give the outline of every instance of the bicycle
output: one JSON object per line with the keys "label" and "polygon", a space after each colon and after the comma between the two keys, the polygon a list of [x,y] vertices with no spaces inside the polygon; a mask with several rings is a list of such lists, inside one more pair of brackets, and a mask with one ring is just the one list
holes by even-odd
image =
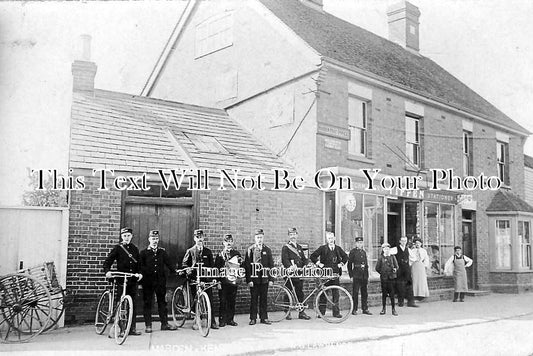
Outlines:
{"label": "bicycle", "polygon": [[[219,285],[221,283],[216,281],[208,283],[200,281],[200,273],[196,273],[196,282],[191,282],[187,279],[185,283],[179,286],[174,290],[172,298],[172,314],[175,324],[179,327],[183,326],[186,319],[190,319],[194,317],[195,322],[201,335],[205,338],[209,333],[211,325],[212,315],[211,305],[209,297],[206,291],[209,289]],[[195,299],[191,302],[191,286],[197,285]],[[177,275],[182,275],[192,268],[198,267],[189,267],[176,271]],[[193,305],[195,305],[195,310],[193,313]]]}
{"label": "bicycle", "polygon": [[[276,322],[283,320],[287,317],[291,310],[301,312],[308,308],[307,301],[316,293],[314,304],[314,308],[317,316],[330,323],[340,323],[344,321],[351,315],[353,308],[353,299],[349,292],[343,287],[336,285],[324,286],[327,281],[340,277],[337,275],[330,277],[315,278],[315,288],[300,302],[297,297],[291,277],[284,278],[290,281],[292,291],[283,285],[275,284],[269,288],[269,299],[268,303],[269,309],[269,320]],[[336,292],[338,294],[338,298],[337,302],[334,301]],[[331,314],[327,312],[331,310]]]}
{"label": "bicycle", "polygon": [[[119,345],[124,343],[130,331],[133,317],[133,300],[126,292],[127,281],[129,278],[136,277],[136,274],[113,271],[111,274],[111,287],[102,293],[97,306],[95,324],[96,333],[100,335],[103,334],[108,324],[113,320],[114,334],[115,341]],[[122,291],[119,302],[115,304],[115,290],[116,282],[115,278],[123,278]]]}

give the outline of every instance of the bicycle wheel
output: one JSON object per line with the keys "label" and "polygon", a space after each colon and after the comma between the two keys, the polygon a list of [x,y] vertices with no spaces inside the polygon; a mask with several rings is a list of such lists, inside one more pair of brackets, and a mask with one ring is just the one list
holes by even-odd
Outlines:
{"label": "bicycle wheel", "polygon": [[211,309],[210,300],[206,292],[202,292],[199,296],[196,305],[196,317],[195,321],[198,326],[200,334],[205,337],[209,334],[211,323]]}
{"label": "bicycle wheel", "polygon": [[269,288],[268,292],[267,301],[268,319],[273,322],[277,322],[281,321],[285,319],[289,313],[293,304],[293,300],[292,293],[284,286],[275,284]]}
{"label": "bicycle wheel", "polygon": [[0,341],[6,343],[25,342],[41,333],[49,324],[51,312],[51,297],[49,292],[45,285],[35,278],[24,274],[9,274],[0,278]]}
{"label": "bicycle wheel", "polygon": [[51,293],[51,303],[52,311],[50,321],[47,327],[42,331],[45,332],[55,327],[61,318],[64,312],[64,300],[65,294],[63,289],[59,289]]}
{"label": "bicycle wheel", "polygon": [[96,311],[95,322],[95,327],[96,333],[100,335],[103,334],[107,326],[110,322],[112,317],[112,304],[111,295],[110,291],[106,290],[102,294],[99,300]]}
{"label": "bicycle wheel", "polygon": [[323,288],[317,295],[315,301],[315,309],[317,313],[321,318],[330,323],[340,323],[347,319],[350,315],[353,309],[353,301],[351,296],[345,288],[339,286],[333,285]]}
{"label": "bicycle wheel", "polygon": [[131,296],[125,294],[121,299],[117,308],[114,321],[114,334],[116,343],[119,345],[123,344],[127,337],[128,337],[132,322],[133,316],[133,302]]}
{"label": "bicycle wheel", "polygon": [[172,297],[172,314],[174,322],[178,327],[182,327],[185,322],[187,314],[190,312],[190,308],[188,305],[188,301],[189,299],[186,293],[187,293],[183,286],[178,286],[175,290]]}

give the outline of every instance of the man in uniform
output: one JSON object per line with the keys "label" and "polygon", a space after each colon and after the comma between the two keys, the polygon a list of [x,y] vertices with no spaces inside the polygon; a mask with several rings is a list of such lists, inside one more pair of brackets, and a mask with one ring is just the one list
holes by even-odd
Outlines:
{"label": "man in uniform", "polygon": [[369,275],[369,267],[366,253],[363,248],[363,237],[355,237],[355,248],[351,250],[349,254],[347,267],[349,275],[353,282],[352,287],[352,293],[354,300],[354,309],[352,313],[353,315],[357,315],[359,289],[361,292],[361,307],[363,314],[372,315],[368,309],[368,296],[367,287]]}
{"label": "man in uniform", "polygon": [[[196,281],[197,271],[198,264],[202,264],[202,267],[212,268],[215,267],[212,251],[204,245],[204,232],[200,228],[193,231],[194,237],[195,245],[188,249],[185,254],[182,263],[182,267],[186,267],[189,279]],[[213,297],[212,288],[208,288],[206,292],[210,300],[211,306],[211,310],[213,310]],[[212,312],[211,329],[218,329],[215,319],[214,314]],[[196,294],[196,285],[191,285],[191,292],[193,296],[193,299]],[[198,325],[193,322],[193,329],[197,330]]]}
{"label": "man in uniform", "polygon": [[145,332],[152,333],[152,304],[154,292],[157,299],[158,311],[161,322],[161,330],[177,330],[176,326],[168,324],[167,308],[165,299],[166,291],[166,282],[165,265],[169,271],[174,272],[175,268],[171,263],[167,254],[164,248],[158,247],[159,241],[159,230],[151,230],[148,237],[149,245],[147,249],[140,252],[140,260],[141,270],[144,276],[142,285],[143,289]]}
{"label": "man in uniform", "polygon": [[397,294],[399,307],[403,307],[405,298],[407,301],[407,307],[418,307],[415,303],[413,293],[412,284],[411,269],[410,265],[412,261],[411,251],[407,245],[407,237],[403,235],[400,239],[400,243],[398,247],[391,248],[390,251],[391,255],[395,255],[399,266],[397,274],[396,284],[395,286]]}
{"label": "man in uniform", "polygon": [[[341,247],[335,244],[335,236],[333,232],[326,232],[326,244],[321,246],[310,255],[310,260],[322,268],[331,268],[334,274],[340,276],[325,283],[325,286],[334,285],[340,285],[339,278],[342,273],[342,267],[347,263],[348,257],[347,255]],[[337,304],[339,299],[339,294],[337,290],[333,290],[333,300],[334,304],[332,312],[333,312],[333,317],[341,318]],[[326,308],[326,298],[324,294],[319,302],[319,308],[322,313],[324,313]]]}
{"label": "man in uniform", "polygon": [[[288,229],[289,242],[281,248],[281,259],[282,263],[285,268],[293,270],[304,267],[308,261],[301,247],[297,242],[298,234],[297,229],[293,227]],[[302,279],[296,277],[292,277],[290,281],[288,278],[285,284],[289,290],[292,290],[291,285],[291,280],[299,303],[303,301],[305,297],[303,291],[303,283]],[[309,320],[310,318],[303,310],[299,314],[299,319]],[[290,311],[286,319],[290,320],[292,319]]]}
{"label": "man in uniform", "polygon": [[239,267],[242,262],[241,254],[237,250],[232,248],[233,244],[233,238],[231,234],[225,234],[223,240],[224,249],[216,256],[215,265],[218,269],[226,268],[226,277],[222,279],[219,291],[219,327],[223,327],[226,325],[235,326],[239,325],[234,321],[236,297],[238,288],[237,283],[237,279],[235,275],[228,275],[228,273],[234,273],[230,269]]}
{"label": "man in uniform", "polygon": [[257,229],[254,236],[255,244],[251,245],[246,251],[244,264],[246,280],[250,288],[251,295],[250,316],[250,320],[249,325],[255,325],[258,312],[258,301],[259,303],[259,311],[260,323],[269,325],[272,323],[268,320],[267,309],[267,303],[268,287],[273,284],[273,278],[270,274],[258,269],[259,264],[266,268],[270,268],[274,267],[272,253],[270,248],[263,244],[264,234],[263,229]]}
{"label": "man in uniform", "polygon": [[[133,303],[133,318],[134,318],[129,334],[132,335],[140,335],[141,333],[136,331],[135,317],[136,315],[136,299],[138,287],[138,280],[142,279],[142,274],[140,274],[139,251],[137,247],[131,242],[133,236],[132,229],[125,227],[120,230],[121,242],[113,248],[104,262],[103,268],[107,279],[111,278],[110,268],[116,260],[117,264],[117,271],[136,274],[136,278],[130,278],[127,283],[126,290],[126,294],[131,296]],[[118,279],[118,284],[124,280],[122,279]]]}

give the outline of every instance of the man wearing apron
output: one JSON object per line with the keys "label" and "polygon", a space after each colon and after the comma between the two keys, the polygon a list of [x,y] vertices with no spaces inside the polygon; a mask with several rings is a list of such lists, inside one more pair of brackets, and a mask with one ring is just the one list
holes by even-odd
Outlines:
{"label": "man wearing apron", "polygon": [[453,275],[454,279],[454,286],[455,286],[453,302],[457,302],[458,297],[460,302],[464,302],[464,296],[468,289],[466,267],[470,267],[474,261],[466,256],[462,254],[462,249],[457,245],[454,249],[454,255],[450,257],[447,261],[445,265],[445,275]]}

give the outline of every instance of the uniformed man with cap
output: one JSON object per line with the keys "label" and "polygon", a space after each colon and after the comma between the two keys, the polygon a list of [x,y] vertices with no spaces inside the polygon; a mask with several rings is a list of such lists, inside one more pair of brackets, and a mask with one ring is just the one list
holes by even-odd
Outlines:
{"label": "uniformed man with cap", "polygon": [[274,278],[267,271],[253,269],[261,264],[265,268],[273,268],[274,264],[271,249],[263,243],[264,237],[264,233],[263,229],[257,229],[254,234],[255,243],[248,248],[245,255],[245,259],[244,263],[246,280],[250,288],[251,295],[250,314],[250,320],[249,325],[256,325],[259,303],[259,311],[260,323],[268,325],[272,323],[268,320],[267,309],[267,303],[268,287],[272,285]]}
{"label": "uniformed man with cap", "polygon": [[140,260],[141,270],[144,277],[142,280],[144,308],[144,319],[146,327],[145,332],[152,333],[152,303],[154,292],[156,296],[158,307],[158,311],[161,322],[161,330],[177,330],[176,326],[168,324],[168,317],[165,297],[166,293],[166,275],[165,266],[173,273],[176,269],[172,264],[164,248],[158,246],[159,242],[159,230],[150,230],[148,239],[150,245],[140,253]]}
{"label": "uniformed man with cap", "polygon": [[[120,230],[121,242],[112,249],[104,262],[103,268],[107,278],[111,278],[111,274],[110,270],[114,262],[117,261],[117,271],[137,274],[136,278],[130,278],[127,283],[126,290],[126,294],[131,296],[133,303],[133,314],[135,319],[136,311],[136,299],[138,287],[138,280],[142,279],[142,274],[140,274],[139,251],[137,247],[131,242],[133,236],[131,228],[125,227]],[[141,333],[136,331],[135,321],[133,321],[129,334],[132,335],[140,335]],[[122,283],[123,279],[117,279],[117,283]]]}
{"label": "uniformed man with cap", "polygon": [[[302,268],[309,262],[303,251],[302,246],[297,243],[298,235],[298,230],[294,227],[288,229],[288,236],[289,240],[288,243],[283,246],[281,252],[281,260],[284,267],[291,270],[295,270],[298,268]],[[286,282],[286,287],[292,290],[291,281],[299,303],[303,301],[305,297],[303,291],[303,282],[301,278],[291,277]],[[299,314],[299,319],[309,320],[310,318],[303,310]],[[286,319],[290,320],[292,319],[290,311]]]}
{"label": "uniformed man with cap", "polygon": [[[187,267],[188,279],[195,281],[198,270],[196,268],[200,262],[203,267],[211,268],[215,267],[212,251],[204,245],[204,233],[202,229],[197,229],[193,231],[195,245],[188,249],[185,254],[182,263],[182,267]],[[211,310],[213,310],[213,300],[212,288],[208,288],[206,292],[210,300],[211,306]],[[218,329],[218,327],[215,320],[214,313],[212,313],[211,329]],[[196,285],[191,285],[191,292],[194,297],[196,294]],[[193,323],[193,329],[199,328],[198,327],[197,323]]]}
{"label": "uniformed man with cap", "polygon": [[[348,259],[348,256],[340,246],[336,245],[335,240],[335,236],[333,232],[326,232],[326,241],[327,243],[321,246],[310,255],[310,260],[322,268],[331,268],[334,274],[340,276],[323,284],[326,286],[333,285],[340,285],[339,278],[342,273],[342,268],[346,263]],[[333,317],[341,318],[338,306],[339,294],[338,290],[333,290],[332,293],[334,306],[332,311]],[[319,302],[319,309],[323,314],[326,310],[327,301],[325,295],[322,295]]]}
{"label": "uniformed man with cap", "polygon": [[368,296],[367,287],[369,275],[369,269],[367,256],[366,252],[363,248],[363,237],[355,237],[355,247],[350,251],[348,259],[347,267],[350,278],[352,278],[352,293],[354,300],[354,309],[352,313],[353,315],[357,315],[358,303],[358,299],[359,289],[361,292],[361,309],[363,314],[372,315],[368,308]]}
{"label": "uniformed man with cap", "polygon": [[230,234],[225,234],[223,238],[223,244],[224,248],[217,255],[215,259],[215,266],[220,269],[225,268],[226,273],[226,277],[221,279],[221,285],[219,291],[219,327],[223,327],[226,325],[235,326],[239,325],[234,321],[236,297],[238,288],[237,282],[236,269],[239,268],[243,260],[239,251],[233,248],[233,236]]}

